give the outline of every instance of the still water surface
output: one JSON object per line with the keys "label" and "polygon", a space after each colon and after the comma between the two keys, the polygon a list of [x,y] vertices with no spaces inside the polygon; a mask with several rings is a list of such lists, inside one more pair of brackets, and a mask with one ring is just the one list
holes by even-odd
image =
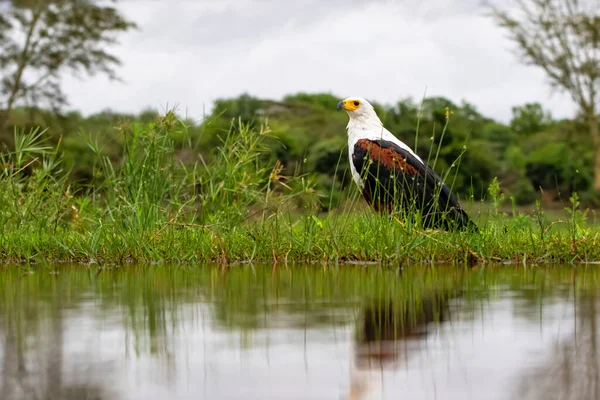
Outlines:
{"label": "still water surface", "polygon": [[224,269],[219,267],[133,266],[105,270],[66,265],[32,267],[9,266],[0,271],[0,400],[25,399],[247,399],[600,399],[598,341],[598,319],[600,275],[596,267],[489,267],[472,270],[447,267],[380,268],[375,266],[277,266],[243,266]]}

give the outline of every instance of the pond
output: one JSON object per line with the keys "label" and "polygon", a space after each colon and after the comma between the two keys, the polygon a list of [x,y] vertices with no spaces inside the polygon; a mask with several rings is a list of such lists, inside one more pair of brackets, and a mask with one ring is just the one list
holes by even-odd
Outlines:
{"label": "pond", "polygon": [[200,266],[132,265],[101,269],[79,265],[44,265],[32,267],[4,266],[0,274],[0,399],[247,399],[600,399],[598,337],[600,273],[595,266],[488,266],[472,269],[443,266],[380,267],[375,265],[280,265]]}

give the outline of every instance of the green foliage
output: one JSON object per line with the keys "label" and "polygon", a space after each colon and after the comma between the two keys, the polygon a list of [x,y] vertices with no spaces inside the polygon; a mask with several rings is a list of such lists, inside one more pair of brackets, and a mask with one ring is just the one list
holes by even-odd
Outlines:
{"label": "green foliage", "polygon": [[[407,98],[393,106],[374,104],[386,127],[405,143],[416,148],[419,155],[434,166],[435,170],[445,179],[460,199],[486,199],[487,189],[495,176],[502,185],[502,191],[518,205],[531,204],[544,192],[548,199],[565,202],[576,189],[586,204],[594,204],[598,198],[591,189],[593,176],[593,149],[589,147],[585,124],[578,120],[549,121],[550,116],[535,104],[515,108],[515,119],[508,125],[483,116],[469,103],[456,104],[444,98],[425,99],[420,105]],[[261,161],[280,162],[281,174],[287,176],[306,174],[316,186],[315,198],[322,210],[328,210],[334,205],[340,206],[345,192],[351,185],[346,134],[347,114],[336,111],[337,97],[330,94],[300,94],[286,96],[282,101],[263,100],[245,94],[236,98],[218,100],[212,113],[200,123],[185,121],[186,129],[170,132],[175,157],[189,168],[200,159],[208,160],[218,155],[215,151],[224,141],[240,135],[241,127],[270,132],[262,138]],[[26,130],[40,126],[45,129],[44,137],[52,146],[60,143],[63,150],[63,164],[70,172],[69,181],[74,189],[100,185],[102,178],[94,170],[95,155],[86,143],[94,142],[114,164],[121,163],[126,152],[125,135],[119,130],[122,123],[148,123],[156,120],[157,112],[148,109],[137,115],[122,114],[107,110],[85,118],[76,112],[71,112],[59,117],[41,110],[31,113],[27,109],[17,108],[11,115],[11,121]],[[0,135],[0,140],[9,148],[14,145],[12,131],[10,135]]]}
{"label": "green foliage", "polygon": [[500,193],[500,186],[498,181],[495,176],[488,189],[491,198],[493,209],[494,215],[498,215],[499,208],[505,198],[504,194]]}
{"label": "green foliage", "polygon": [[333,110],[341,99],[330,93],[317,93],[313,94],[309,93],[296,93],[298,94],[285,96],[283,99],[284,102],[298,104],[306,104],[319,107],[323,110]]}
{"label": "green foliage", "polygon": [[28,132],[21,132],[15,131],[15,147],[13,151],[5,153],[0,156],[0,217],[0,224],[6,229],[23,229],[29,222],[34,221],[38,229],[52,232],[56,230],[58,222],[68,211],[65,207],[69,196],[67,182],[67,175],[63,172],[60,152],[48,146],[42,138],[44,131],[35,129]]}
{"label": "green foliage", "polygon": [[512,186],[512,190],[513,194],[516,204],[520,205],[531,204],[535,202],[537,197],[536,192],[533,187],[531,183],[528,179],[520,177]]}
{"label": "green foliage", "polygon": [[215,101],[213,114],[228,120],[239,118],[246,123],[253,121],[257,113],[263,107],[263,102],[259,99],[246,94],[242,94],[237,99],[220,99]]}
{"label": "green foliage", "polygon": [[555,190],[558,198],[562,192],[569,196],[576,190],[585,191],[591,186],[592,178],[589,168],[586,168],[581,157],[577,157],[577,154],[567,145],[563,142],[555,141],[548,141],[546,137],[539,135],[538,146],[530,152],[526,165],[526,174],[528,178],[535,187],[547,188],[549,190]]}
{"label": "green foliage", "polygon": [[[588,138],[594,154],[593,178],[592,185],[595,191],[600,191],[600,138],[598,114],[598,88],[600,84],[600,34],[598,22],[600,18],[600,8],[597,1],[563,0],[522,0],[511,3],[504,0],[487,2],[492,17],[498,25],[506,30],[510,39],[516,44],[520,59],[524,64],[536,66],[543,70],[553,88],[565,91],[576,104],[587,128]],[[550,123],[550,115],[543,112],[542,107],[538,104],[528,104],[513,110],[515,115],[512,126],[519,134],[537,133]]]}
{"label": "green foliage", "polygon": [[577,239],[585,229],[582,225],[585,223],[587,211],[581,211],[579,197],[576,192],[570,197],[569,201],[571,205],[569,208],[565,207],[565,210],[568,216],[567,220],[569,232],[570,234],[573,246],[577,246]]}
{"label": "green foliage", "polygon": [[550,113],[544,110],[541,104],[537,103],[528,103],[522,106],[516,106],[512,108],[513,117],[510,124],[510,128],[518,135],[529,135],[541,132],[548,128],[553,123],[552,118]]}
{"label": "green foliage", "polygon": [[323,140],[315,144],[311,149],[310,156],[311,164],[309,165],[312,171],[323,174],[334,175],[337,169],[341,166],[346,166],[349,161],[348,156],[347,139],[342,136],[338,136]]}
{"label": "green foliage", "polygon": [[[355,260],[387,262],[427,262],[451,261],[457,263],[500,260],[576,261],[597,260],[600,256],[600,232],[583,218],[578,197],[572,196],[573,203],[565,219],[555,219],[550,223],[538,208],[535,219],[513,207],[513,216],[509,219],[501,209],[505,196],[499,179],[493,179],[488,193],[493,206],[492,211],[478,210],[474,202],[462,201],[481,232],[424,231],[406,221],[377,214],[364,205],[353,185],[343,189],[340,181],[322,181],[328,177],[344,176],[334,170],[333,175],[284,174],[283,164],[268,151],[273,138],[266,125],[253,129],[239,120],[220,136],[221,144],[201,154],[196,148],[202,142],[190,140],[191,128],[171,111],[147,123],[134,122],[117,125],[123,153],[115,162],[93,140],[88,143],[94,164],[94,185],[75,188],[69,180],[59,147],[50,146],[44,130],[17,131],[14,136],[15,147],[0,157],[0,260],[26,260],[45,259],[105,262],[142,261],[198,262],[203,261],[259,261],[274,260],[335,261]],[[188,144],[186,148],[178,146],[174,138]],[[180,152],[197,155],[182,159]],[[329,188],[329,192],[319,189],[316,184]],[[332,212],[318,214],[324,209]]]}
{"label": "green foliage", "polygon": [[[208,160],[200,159],[183,164],[175,155],[177,150],[172,137],[187,136],[187,127],[172,111],[148,123],[123,123],[117,128],[121,135],[124,153],[118,162],[113,162],[94,141],[89,141],[88,146],[93,155],[95,185],[80,188],[75,193],[67,181],[68,173],[62,170],[61,153],[46,144],[42,131],[15,132],[15,149],[3,155],[0,161],[0,211],[2,226],[0,232],[1,244],[8,236],[26,234],[41,240],[56,240],[53,235],[62,233],[68,239],[89,240],[89,247],[84,252],[94,258],[100,258],[107,247],[117,249],[121,257],[126,257],[121,251],[130,251],[127,246],[136,243],[149,246],[169,226],[199,226],[211,233],[233,229],[258,212],[273,213],[296,201],[297,197],[313,191],[310,181],[303,176],[296,176],[288,180],[280,174],[279,163],[270,163],[271,159],[262,157],[268,151],[264,145],[269,132],[265,130],[252,130],[241,122],[230,130]],[[61,243],[70,258],[78,252],[66,243]],[[22,248],[23,256],[34,249]],[[294,179],[301,181],[295,185]]]}

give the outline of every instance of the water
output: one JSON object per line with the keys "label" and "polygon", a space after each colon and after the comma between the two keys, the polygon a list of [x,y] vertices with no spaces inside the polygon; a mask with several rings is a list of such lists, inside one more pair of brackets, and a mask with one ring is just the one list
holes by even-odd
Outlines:
{"label": "water", "polygon": [[448,267],[384,269],[373,266],[243,266],[226,269],[214,266],[176,267],[156,266],[98,269],[69,265],[25,268],[14,266],[0,270],[0,400],[25,399],[400,399],[600,399],[597,340],[600,276],[595,267],[524,267],[502,266],[467,270]]}

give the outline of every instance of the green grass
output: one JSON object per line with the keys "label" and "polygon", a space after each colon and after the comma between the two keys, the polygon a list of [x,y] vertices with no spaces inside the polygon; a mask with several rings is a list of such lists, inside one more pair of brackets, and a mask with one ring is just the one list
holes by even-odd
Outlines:
{"label": "green grass", "polygon": [[[14,151],[2,155],[0,162],[0,258],[3,262],[64,261],[108,263],[139,262],[194,263],[209,261],[224,262],[325,262],[372,261],[380,263],[436,263],[513,262],[518,263],[587,262],[600,260],[600,232],[593,213],[581,209],[576,194],[567,209],[548,215],[539,204],[527,210],[511,207],[510,200],[504,199],[497,181],[490,185],[488,202],[461,201],[480,228],[480,233],[421,230],[417,221],[378,215],[366,207],[352,184],[347,188],[341,205],[327,214],[321,213],[317,204],[328,201],[329,193],[319,193],[310,174],[283,171],[266,144],[273,139],[266,127],[256,130],[235,121],[207,160],[197,157],[200,152],[191,145],[184,149],[174,147],[172,137],[186,137],[186,126],[170,112],[151,123],[120,126],[125,154],[120,164],[113,163],[91,139],[88,144],[96,155],[94,186],[72,189],[68,183],[68,171],[62,170],[60,146],[52,149],[44,144],[44,131],[15,132]],[[449,172],[443,175],[451,180]]]}

